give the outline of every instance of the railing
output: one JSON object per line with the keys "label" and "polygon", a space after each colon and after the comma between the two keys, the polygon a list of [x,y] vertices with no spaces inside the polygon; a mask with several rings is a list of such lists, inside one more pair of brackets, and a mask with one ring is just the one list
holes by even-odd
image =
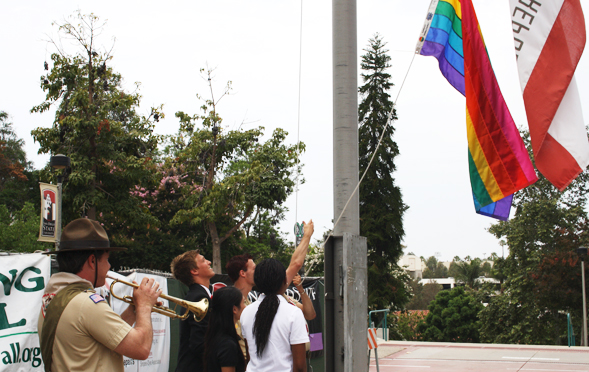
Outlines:
{"label": "railing", "polygon": [[387,316],[390,310],[388,309],[383,309],[381,310],[374,310],[369,312],[369,316],[368,325],[370,327],[374,327],[374,323],[373,325],[372,318],[372,314],[375,313],[383,312],[385,313],[382,320],[375,327],[378,328],[382,328],[382,333],[383,337],[382,338],[386,341],[388,341],[387,324]]}
{"label": "railing", "polygon": [[575,337],[573,329],[571,317],[570,313],[567,313],[567,333],[568,345],[569,347],[577,345],[575,343]]}

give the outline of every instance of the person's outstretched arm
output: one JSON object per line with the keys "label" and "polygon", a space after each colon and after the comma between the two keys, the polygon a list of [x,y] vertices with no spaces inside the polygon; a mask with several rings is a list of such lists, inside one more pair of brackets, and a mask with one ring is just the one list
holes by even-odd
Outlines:
{"label": "person's outstretched arm", "polygon": [[304,224],[304,234],[301,241],[292,256],[289,266],[286,271],[286,279],[288,284],[290,284],[295,276],[302,267],[304,263],[307,254],[310,241],[312,235],[314,231],[314,224],[311,218],[308,223]]}
{"label": "person's outstretched arm", "polygon": [[316,317],[316,313],[313,305],[311,300],[304,290],[302,284],[302,280],[300,275],[296,275],[293,280],[293,283],[297,289],[300,294],[303,314],[306,320],[311,320]]}

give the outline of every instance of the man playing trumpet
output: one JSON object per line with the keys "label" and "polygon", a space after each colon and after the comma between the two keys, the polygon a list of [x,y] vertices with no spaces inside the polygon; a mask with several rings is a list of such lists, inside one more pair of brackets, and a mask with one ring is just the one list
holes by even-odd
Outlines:
{"label": "man playing trumpet", "polygon": [[153,279],[144,278],[139,286],[133,290],[133,298],[134,306],[129,306],[119,317],[93,288],[103,286],[110,266],[108,260],[110,251],[124,250],[127,248],[111,247],[106,232],[98,222],[82,218],[71,222],[63,229],[59,249],[46,254],[56,254],[60,272],[52,276],[46,286],[38,327],[41,349],[46,371],[124,371],[123,362],[123,355],[135,359],[146,360],[150,353],[153,335],[151,319],[151,311],[161,293]]}

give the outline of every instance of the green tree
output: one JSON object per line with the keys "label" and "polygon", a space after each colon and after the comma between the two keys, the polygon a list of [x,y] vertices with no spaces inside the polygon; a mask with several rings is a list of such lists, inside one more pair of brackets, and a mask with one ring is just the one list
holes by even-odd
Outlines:
{"label": "green tree", "polygon": [[[580,329],[581,309],[580,303],[581,293],[580,273],[576,252],[576,248],[589,242],[589,228],[586,210],[589,173],[585,170],[570,184],[564,192],[560,192],[541,175],[536,183],[516,193],[514,197],[515,215],[511,220],[495,224],[488,230],[499,239],[506,241],[509,248],[509,254],[501,264],[502,272],[506,277],[502,290],[502,294],[492,299],[489,305],[481,315],[486,326],[482,330],[482,338],[490,342],[562,344],[566,330],[566,313],[571,313],[575,329]],[[522,135],[530,153],[529,134],[525,131]]]}
{"label": "green tree", "polygon": [[448,271],[448,277],[455,278],[459,275],[458,263],[463,262],[461,261],[463,260],[459,259],[457,261],[456,256],[451,263],[450,263]]}
{"label": "green tree", "polygon": [[293,174],[300,169],[298,156],[305,149],[304,144],[288,145],[284,143],[287,133],[281,129],[276,129],[265,143],[259,142],[263,135],[264,127],[248,130],[226,130],[221,126],[222,120],[217,111],[218,102],[231,90],[230,82],[218,99],[214,98],[211,74],[213,70],[200,70],[209,82],[211,96],[201,107],[202,113],[191,116],[179,111],[175,114],[180,120],[180,132],[172,138],[170,150],[178,163],[185,164],[188,184],[182,189],[183,205],[173,217],[172,224],[188,223],[205,231],[211,237],[213,269],[217,272],[221,272],[222,262],[221,245],[228,239],[240,236],[240,229],[255,216],[268,212],[274,221],[281,218],[282,209],[281,205],[292,191],[295,185]]}
{"label": "green tree", "polygon": [[316,240],[315,244],[310,244],[309,249],[305,263],[305,276],[317,276],[321,277],[324,276],[324,263],[325,259],[324,250],[324,244],[333,232],[331,229],[324,232],[321,239]]}
{"label": "green tree", "polygon": [[424,323],[418,325],[417,330],[422,336],[424,341],[449,342],[464,342],[475,343],[479,342],[479,330],[481,322],[478,317],[478,313],[484,308],[483,304],[479,301],[462,287],[457,287],[453,289],[441,291],[437,294],[435,299],[429,306],[429,312]]}
{"label": "green tree", "polygon": [[27,252],[31,253],[37,250],[45,250],[50,246],[46,243],[42,243],[37,241],[39,234],[39,209],[29,202],[25,202],[21,210],[11,213],[6,205],[0,205],[0,249],[13,252]]}
{"label": "green tree", "polygon": [[[266,258],[274,258],[282,262],[285,267],[289,265],[291,256],[294,251],[294,243],[288,244],[284,239],[276,226],[280,220],[284,219],[283,213],[281,207],[274,211],[275,215],[271,215],[271,211],[259,211],[259,207],[258,210],[253,217],[248,222],[244,223],[244,232],[240,238],[233,244],[238,246],[240,250],[246,251],[253,256],[255,261],[260,261]],[[224,259],[228,259],[234,255],[227,252]],[[239,252],[234,253],[239,255]]]}
{"label": "green tree", "polygon": [[24,173],[25,168],[30,168],[30,164],[26,161],[26,154],[23,149],[24,141],[18,138],[12,127],[12,123],[8,121],[8,115],[5,111],[0,111],[0,190],[4,189],[6,183],[12,180],[19,180],[23,181],[27,179]]}
{"label": "green tree", "polygon": [[139,200],[141,204],[157,222],[129,228],[123,221],[112,214],[99,214],[99,219],[105,223],[111,240],[120,246],[127,247],[126,251],[117,252],[110,260],[113,267],[118,269],[122,266],[144,268],[166,271],[170,271],[170,263],[176,256],[189,249],[200,249],[206,257],[210,257],[211,252],[205,243],[207,239],[205,232],[201,229],[196,229],[188,223],[176,224],[170,224],[174,216],[182,207],[183,197],[182,191],[189,183],[186,168],[183,164],[178,164],[168,157],[156,160],[156,177],[158,181],[150,187],[137,185],[131,190],[131,194]]}
{"label": "green tree", "polygon": [[439,262],[435,256],[431,256],[426,260],[422,259],[426,265],[426,268],[422,274],[422,278],[448,278],[448,269],[443,263]]}
{"label": "green tree", "polygon": [[316,244],[310,244],[309,249],[305,263],[305,276],[311,276],[324,277],[324,248],[321,241],[316,241]]}
{"label": "green tree", "polygon": [[71,173],[64,185],[64,222],[83,215],[96,220],[101,212],[103,218],[110,217],[105,223],[131,228],[156,221],[129,191],[137,185],[149,185],[153,183],[154,167],[152,157],[158,143],[158,137],[153,134],[153,122],[164,116],[157,108],[153,108],[148,118],[137,113],[141,97],[137,91],[128,94],[121,88],[122,77],[106,64],[113,57],[96,46],[97,38],[105,24],[92,14],[84,15],[78,12],[77,16],[62,24],[57,25],[62,38],[73,40],[79,50],[72,56],[59,48],[60,43],[53,42],[58,51],[51,56],[53,64],[50,70],[41,77],[41,87],[46,93],[45,101],[30,111],[35,112],[44,112],[56,105],[56,113],[53,126],[49,128],[38,128],[32,131],[33,138],[40,144],[40,153],[65,154],[71,158]]}
{"label": "green tree", "polygon": [[503,286],[502,286],[506,278],[505,269],[505,259],[502,257],[496,257],[493,264],[490,272],[490,276],[495,279],[499,280],[499,281],[501,285],[501,290],[503,290]]}
{"label": "green tree", "polygon": [[403,309],[405,305],[411,298],[412,294],[408,283],[411,279],[405,270],[397,265],[390,264],[382,266],[372,264],[368,269],[369,288],[368,295],[368,305],[371,310],[382,309],[390,309],[393,311],[399,311]]}
{"label": "green tree", "polygon": [[417,331],[419,324],[424,323],[427,315],[428,311],[418,310],[407,310],[405,311],[401,311],[390,314],[388,319],[390,325],[389,330],[389,338],[393,340],[412,341],[421,341],[422,337]]}
{"label": "green tree", "polygon": [[[490,298],[489,303],[480,313],[481,328],[480,333],[481,342],[511,344],[529,344],[544,345],[553,343],[550,328],[554,326],[552,317],[542,310],[533,299],[533,295],[525,291],[526,285],[517,285],[523,278],[519,278],[514,280],[510,289],[499,295],[492,293],[485,293]],[[575,330],[575,334],[579,334],[579,326]]]}
{"label": "green tree", "polygon": [[9,116],[6,112],[0,111],[0,204],[5,205],[11,213],[23,210],[25,202],[30,202],[39,210],[40,205],[39,188],[38,184],[39,180],[39,172],[32,168],[32,163],[27,160],[24,148],[24,141],[17,136],[13,128],[13,123],[9,121]]}
{"label": "green tree", "polygon": [[[131,229],[120,227],[112,228],[118,233],[112,238],[119,244],[128,248],[127,251],[117,253],[111,260],[113,267],[125,266],[147,268],[168,271],[170,263],[175,256],[189,249],[198,248],[207,258],[212,256],[212,247],[204,227],[192,225],[188,222],[178,223],[170,223],[175,215],[184,208],[185,197],[183,190],[193,188],[193,179],[189,176],[188,167],[169,155],[157,160],[157,170],[159,181],[155,187],[151,188],[137,186],[132,192],[158,221],[158,224],[149,224]],[[269,212],[260,212],[244,223],[241,229],[226,240],[222,254],[222,263],[234,255],[249,252],[256,261],[265,258],[272,257],[280,260],[288,265],[290,258],[294,249],[286,244],[280,233],[275,227],[282,215],[271,216]],[[235,221],[224,216],[217,221],[218,229],[228,230]],[[201,192],[201,188],[195,188],[195,192]]]}
{"label": "green tree", "polygon": [[481,276],[482,272],[481,260],[478,258],[476,258],[468,261],[462,261],[455,263],[456,267],[455,278],[458,282],[463,283],[467,286],[474,289],[477,283],[476,280]]}
{"label": "green tree", "polygon": [[442,285],[435,283],[420,284],[418,280],[411,280],[410,285],[413,296],[406,306],[406,310],[427,310],[429,305],[435,298],[438,292],[442,291]]}
{"label": "green tree", "polygon": [[481,274],[485,276],[486,277],[490,277],[492,274],[492,266],[490,262],[486,261],[484,261],[481,266]]}
{"label": "green tree", "polygon": [[574,333],[578,335],[581,333],[581,323],[582,313],[579,305],[582,301],[580,262],[578,256],[567,245],[564,240],[561,247],[554,252],[544,254],[536,267],[518,275],[509,274],[507,280],[502,288],[501,294],[495,296],[495,291],[488,291],[484,294],[490,298],[489,304],[480,314],[482,323],[481,334],[481,340],[485,342],[500,343],[535,344],[541,345],[552,344],[567,345],[567,332],[566,313],[572,313]]}
{"label": "green tree", "polygon": [[[399,280],[390,272],[401,273],[396,264],[403,253],[401,243],[404,236],[403,216],[408,207],[403,203],[401,190],[396,184],[392,174],[396,169],[395,158],[400,152],[393,138],[394,126],[388,125],[389,115],[392,111],[391,119],[397,118],[393,103],[388,92],[392,86],[390,74],[386,72],[389,67],[390,56],[381,37],[377,33],[370,41],[361,60],[362,77],[364,84],[359,89],[362,100],[359,106],[359,161],[360,177],[369,168],[359,190],[360,216],[360,233],[367,238],[368,254],[368,272],[369,306],[379,306],[389,307],[389,303],[402,308],[409,299]],[[378,146],[382,131],[385,131],[381,144]],[[374,153],[373,163],[367,168]]]}

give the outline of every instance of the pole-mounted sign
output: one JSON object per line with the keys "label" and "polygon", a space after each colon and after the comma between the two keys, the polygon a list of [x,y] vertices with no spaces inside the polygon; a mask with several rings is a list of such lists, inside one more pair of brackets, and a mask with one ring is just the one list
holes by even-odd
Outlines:
{"label": "pole-mounted sign", "polygon": [[59,212],[57,207],[58,197],[58,189],[57,185],[48,184],[44,183],[40,183],[41,203],[41,212],[39,236],[38,241],[49,242],[56,242],[56,221],[58,221],[58,214]]}

